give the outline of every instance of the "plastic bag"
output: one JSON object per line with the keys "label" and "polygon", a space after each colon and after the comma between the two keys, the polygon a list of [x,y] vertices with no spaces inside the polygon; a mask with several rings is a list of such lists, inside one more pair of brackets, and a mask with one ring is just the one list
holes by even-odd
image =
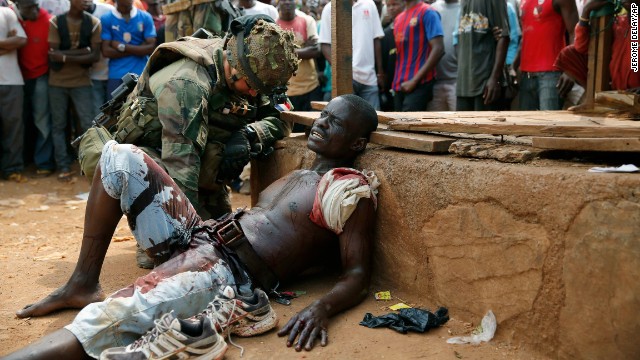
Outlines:
{"label": "plastic bag", "polygon": [[480,333],[469,336],[458,337],[454,337],[447,340],[447,343],[452,344],[472,344],[476,345],[482,342],[488,342],[494,337],[497,326],[497,322],[495,316],[490,309],[483,318],[481,322],[481,329]]}
{"label": "plastic bag", "polygon": [[397,313],[391,313],[381,316],[375,317],[370,313],[365,314],[364,318],[359,324],[370,328],[388,327],[406,335],[409,330],[422,333],[432,328],[438,327],[449,320],[448,309],[441,306],[434,314],[429,311],[417,308],[410,308],[402,309]]}

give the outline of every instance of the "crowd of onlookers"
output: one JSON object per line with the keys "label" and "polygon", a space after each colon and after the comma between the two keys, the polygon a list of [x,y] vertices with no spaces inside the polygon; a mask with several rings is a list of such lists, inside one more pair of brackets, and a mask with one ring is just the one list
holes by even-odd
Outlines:
{"label": "crowd of onlookers", "polygon": [[[607,6],[605,0],[438,0],[434,2],[418,0],[358,0],[352,2],[352,68],[353,92],[370,102],[377,110],[396,111],[558,110],[580,103],[585,87],[590,14]],[[48,176],[56,170],[61,181],[72,177],[69,139],[85,130],[127,72],[141,73],[148,57],[164,38],[164,18],[159,0],[117,0],[116,4],[93,0],[0,0],[0,116],[2,120],[2,170],[4,178],[20,182],[25,180],[22,171],[25,158],[35,163],[37,176]],[[254,0],[237,0],[233,4],[243,9],[245,14],[267,14],[282,27],[293,31],[298,45],[299,71],[290,81],[287,92],[296,111],[311,110],[310,101],[331,99],[331,3],[327,0],[281,0],[271,3]],[[633,0],[623,0],[615,10],[611,68],[612,88],[626,89],[640,86],[640,76],[630,70],[629,21],[625,10]]]}
{"label": "crowd of onlookers", "polygon": [[72,179],[72,153],[69,148],[69,139],[82,133],[91,126],[93,118],[100,112],[100,106],[108,100],[112,91],[120,85],[122,76],[129,72],[141,74],[148,57],[157,45],[157,34],[162,33],[164,19],[157,0],[119,0],[116,4],[87,0],[15,0],[0,5],[0,116],[2,120],[2,170],[4,178],[19,182],[27,181],[22,172],[25,162],[34,161],[36,168],[36,176],[48,176],[57,170],[59,179],[65,181]]}

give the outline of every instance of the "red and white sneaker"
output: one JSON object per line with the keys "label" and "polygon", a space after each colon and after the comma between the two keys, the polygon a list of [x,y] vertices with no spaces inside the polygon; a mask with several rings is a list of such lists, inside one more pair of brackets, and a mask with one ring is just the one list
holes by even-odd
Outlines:
{"label": "red and white sneaker", "polygon": [[224,335],[233,334],[243,337],[248,337],[264,333],[276,327],[278,320],[277,316],[270,304],[269,299],[266,293],[259,289],[255,289],[252,296],[246,297],[235,293],[231,287],[227,286],[223,291],[221,295],[217,295],[204,311],[203,315],[209,318],[219,332]]}

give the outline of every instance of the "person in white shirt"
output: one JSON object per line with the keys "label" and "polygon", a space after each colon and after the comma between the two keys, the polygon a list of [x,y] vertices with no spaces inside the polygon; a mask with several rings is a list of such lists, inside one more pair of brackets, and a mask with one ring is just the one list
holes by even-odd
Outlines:
{"label": "person in white shirt", "polygon": [[238,6],[244,10],[244,15],[251,15],[262,14],[270,16],[274,21],[278,20],[279,16],[277,9],[272,5],[266,4],[256,0],[239,0]]}
{"label": "person in white shirt", "polygon": [[22,119],[23,111],[23,87],[24,83],[18,61],[17,49],[27,44],[27,37],[24,30],[18,20],[16,13],[8,7],[0,7],[0,119],[1,129],[2,158],[0,162],[0,169],[4,178],[11,181],[22,182],[27,180],[22,174],[23,168],[24,124]]}
{"label": "person in white shirt", "polygon": [[[358,0],[352,3],[352,43],[353,51],[352,62],[353,92],[371,104],[376,110],[380,110],[379,87],[384,87],[384,72],[382,63],[381,40],[384,36],[384,32],[381,23],[377,7],[372,0]],[[327,3],[323,10],[320,22],[319,42],[323,53],[327,61],[331,62],[331,3]]]}

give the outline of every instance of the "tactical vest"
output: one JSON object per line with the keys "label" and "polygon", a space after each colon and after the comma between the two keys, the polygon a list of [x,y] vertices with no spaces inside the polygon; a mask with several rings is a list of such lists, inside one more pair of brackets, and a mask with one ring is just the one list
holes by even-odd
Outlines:
{"label": "tactical vest", "polygon": [[201,159],[201,169],[198,181],[199,187],[218,191],[216,182],[219,164],[224,150],[224,145],[231,134],[255,119],[257,108],[249,104],[246,99],[232,93],[217,81],[223,76],[222,61],[223,38],[199,39],[185,36],[178,41],[162,44],[153,53],[135,88],[121,108],[113,138],[120,143],[128,143],[153,149],[160,153],[162,146],[162,126],[158,118],[158,104],[151,91],[149,82],[152,75],[172,63],[183,58],[187,58],[202,66],[209,75],[210,94],[207,100],[207,113],[208,123],[197,125],[190,133],[185,135],[198,145]]}
{"label": "tactical vest", "polygon": [[[205,40],[186,37],[179,41],[161,44],[152,54],[135,88],[122,106],[118,118],[114,139],[119,142],[147,146],[157,149],[161,147],[161,124],[158,118],[158,104],[149,87],[149,81],[152,75],[166,66],[185,57],[192,60],[205,68],[210,77],[211,90],[215,88],[218,77],[213,53],[218,49],[222,49],[222,39],[211,39]],[[198,144],[203,148],[206,142],[206,138]]]}

